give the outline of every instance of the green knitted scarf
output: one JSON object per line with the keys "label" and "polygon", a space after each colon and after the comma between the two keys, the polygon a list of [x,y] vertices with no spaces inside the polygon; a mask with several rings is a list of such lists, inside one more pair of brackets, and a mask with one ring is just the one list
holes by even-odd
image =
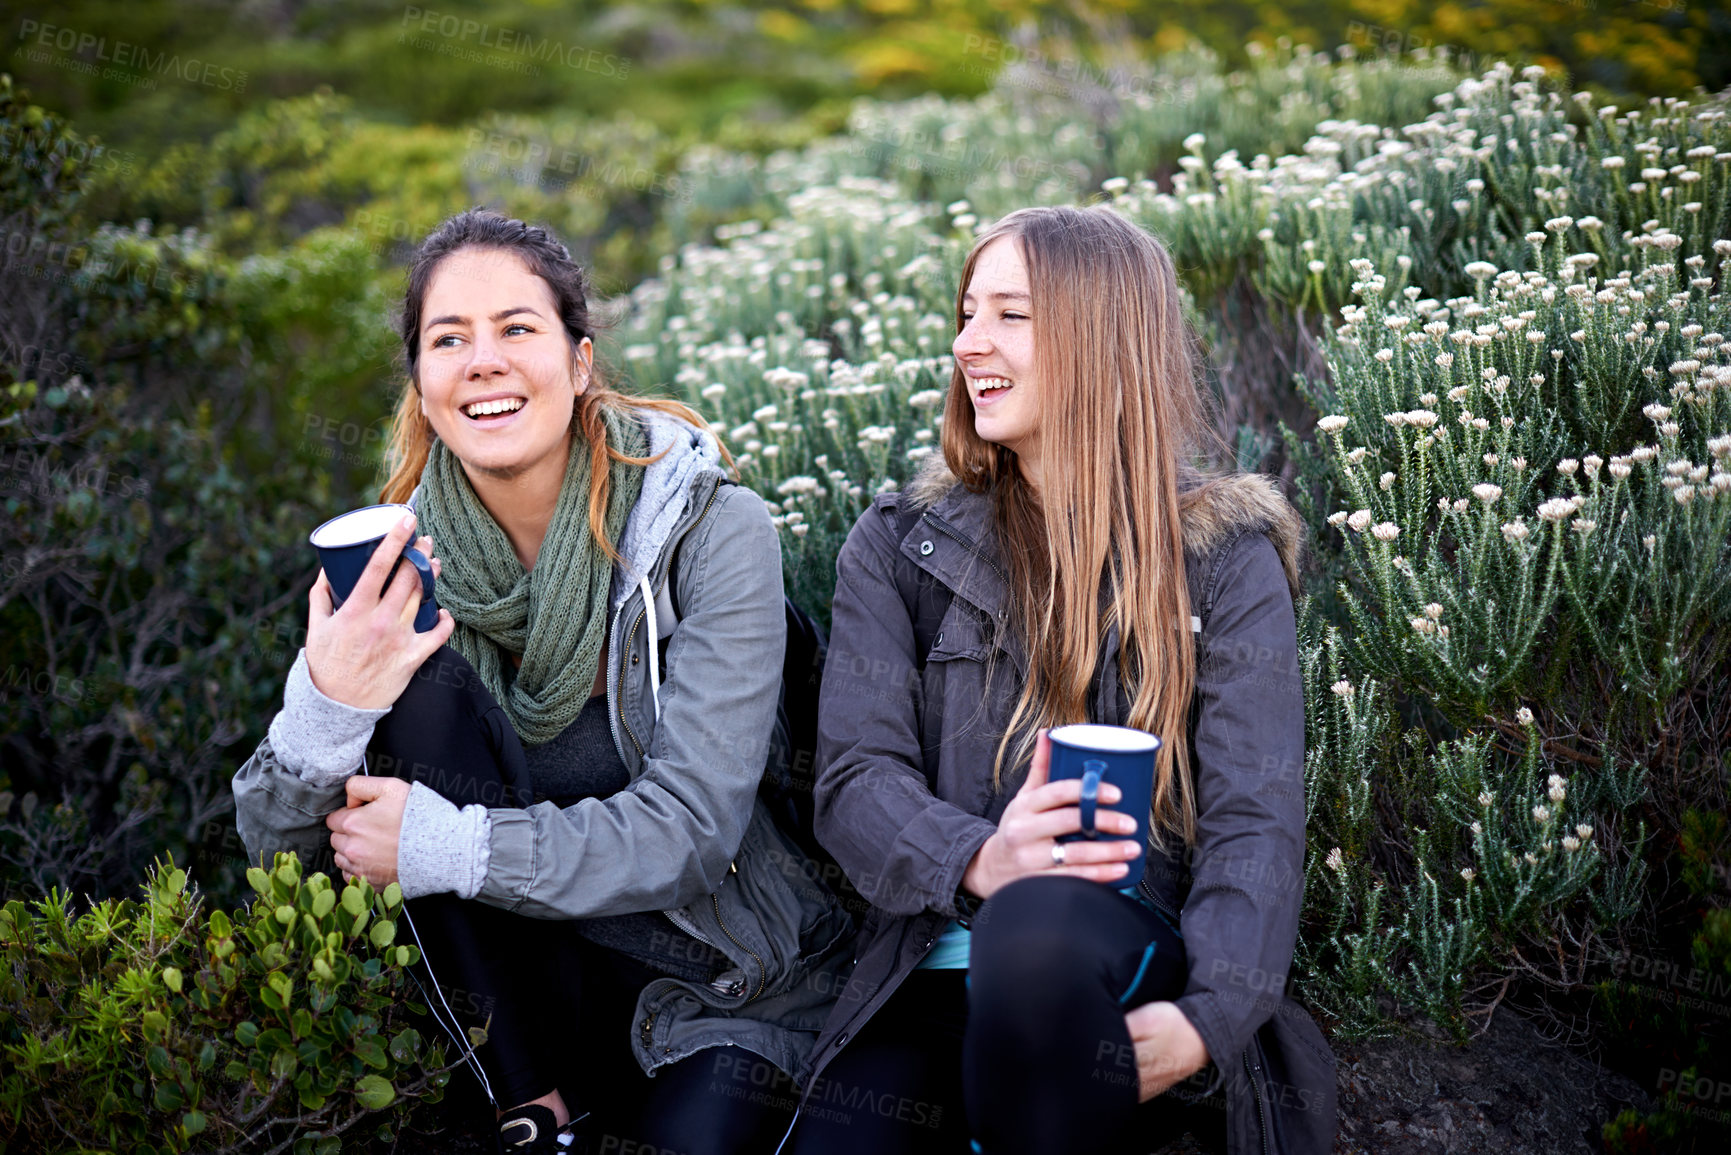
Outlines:
{"label": "green knitted scarf", "polygon": [[[448,644],[470,662],[506,713],[518,735],[528,744],[542,744],[562,732],[584,707],[596,678],[607,630],[611,563],[591,533],[588,516],[591,467],[588,446],[575,435],[554,514],[531,571],[525,571],[505,533],[479,500],[456,455],[435,438],[417,496],[418,534],[432,535],[441,564],[437,595],[440,605],[450,610],[457,626]],[[641,493],[644,467],[611,462],[611,487],[604,525],[608,540],[617,546],[628,515]],[[647,454],[647,438],[631,415],[605,409],[609,445],[626,455],[641,458]],[[522,654],[522,664],[507,688],[504,672],[508,654]]]}

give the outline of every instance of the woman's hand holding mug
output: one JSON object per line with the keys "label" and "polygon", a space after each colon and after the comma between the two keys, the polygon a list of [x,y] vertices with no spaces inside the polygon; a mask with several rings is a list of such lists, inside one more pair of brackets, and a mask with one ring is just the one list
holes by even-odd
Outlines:
{"label": "woman's hand holding mug", "polygon": [[[422,582],[413,567],[402,565],[386,588],[384,581],[408,544],[416,519],[409,513],[393,528],[373,552],[354,589],[338,609],[333,609],[332,588],[322,568],[309,594],[309,618],[306,647],[309,672],[316,687],[328,698],[356,708],[381,709],[394,705],[416,670],[448,639],[456,626],[449,610],[439,609],[437,625],[421,634],[413,626],[422,593]],[[432,538],[422,537],[416,546],[431,558]],[[440,561],[430,560],[436,577]]]}
{"label": "woman's hand holding mug", "polygon": [[[1143,853],[1138,841],[1078,840],[1063,844],[1061,859],[1053,853],[1058,837],[1083,830],[1080,807],[1082,783],[1078,778],[1049,781],[1051,746],[1045,729],[1039,733],[1028,775],[1001,818],[997,828],[971,860],[963,877],[963,888],[984,900],[1016,879],[1037,875],[1071,876],[1108,884],[1128,873],[1127,862]],[[1101,834],[1133,834],[1137,824],[1129,815],[1101,808],[1095,823]],[[1120,788],[1108,783],[1100,784],[1098,802],[1108,806],[1121,800]]]}

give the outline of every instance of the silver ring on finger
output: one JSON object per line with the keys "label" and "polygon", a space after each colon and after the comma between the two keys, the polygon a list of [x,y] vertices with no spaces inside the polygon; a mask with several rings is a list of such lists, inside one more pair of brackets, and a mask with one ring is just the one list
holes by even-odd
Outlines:
{"label": "silver ring on finger", "polygon": [[1051,855],[1054,866],[1062,867],[1065,864],[1067,848],[1065,844],[1055,841],[1052,848]]}

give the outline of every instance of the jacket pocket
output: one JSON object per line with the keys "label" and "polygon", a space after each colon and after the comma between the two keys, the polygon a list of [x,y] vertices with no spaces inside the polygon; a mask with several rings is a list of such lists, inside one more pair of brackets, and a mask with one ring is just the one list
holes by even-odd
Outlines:
{"label": "jacket pocket", "polygon": [[714,913],[725,934],[751,959],[746,966],[760,969],[752,988],[762,994],[773,994],[798,981],[804,968],[825,955],[852,929],[852,921],[822,878],[822,865],[803,853],[793,839],[778,829],[761,801],[757,802],[735,868],[715,894]]}
{"label": "jacket pocket", "polygon": [[[957,597],[946,611],[921,670],[917,705],[923,769],[934,794],[982,814],[991,793],[990,782],[971,773],[983,757],[989,765],[1016,694],[1011,686],[1016,672],[999,645],[995,624]],[[946,767],[950,776],[962,775],[946,782]]]}
{"label": "jacket pocket", "polygon": [[927,664],[963,660],[985,662],[995,646],[995,631],[987,621],[960,598],[952,599],[925,658]]}

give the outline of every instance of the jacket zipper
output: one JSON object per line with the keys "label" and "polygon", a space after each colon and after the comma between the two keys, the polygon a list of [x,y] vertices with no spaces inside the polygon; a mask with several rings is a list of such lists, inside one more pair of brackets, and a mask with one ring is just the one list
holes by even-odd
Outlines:
{"label": "jacket zipper", "polygon": [[[669,553],[669,564],[655,593],[658,598],[671,573],[671,556],[688,534],[706,519],[720,492],[720,484],[716,483],[702,512],[681,534]],[[758,991],[747,999],[748,1003],[761,994],[767,979],[766,969],[760,956],[736,940],[721,919],[718,897],[713,892],[711,896],[718,924],[726,936],[734,945],[750,954],[761,970]],[[629,661],[637,630],[646,617],[648,607],[643,607],[633,622],[620,657],[620,687],[629,675]],[[675,925],[706,945],[717,949],[690,919],[682,918],[675,910],[663,912]],[[636,748],[641,759],[646,753],[626,719],[622,694],[617,710],[619,723]],[[655,1016],[651,1014],[642,1022],[641,1029],[644,1046],[648,1046]],[[730,870],[736,871],[736,867],[730,865]]]}
{"label": "jacket zipper", "polygon": [[1252,1066],[1248,1047],[1243,1054],[1243,1063],[1256,1104],[1262,1155],[1268,1154],[1268,1141],[1263,1099],[1260,1086],[1255,1079],[1255,1070]]}
{"label": "jacket zipper", "polygon": [[1166,915],[1175,923],[1179,920],[1179,915],[1168,908],[1155,893],[1145,876],[1139,881],[1138,886],[1156,908]]}
{"label": "jacket zipper", "polygon": [[762,993],[767,979],[767,969],[760,956],[735,938],[727,928],[722,918],[717,894],[712,892],[711,896],[717,921],[723,932],[734,945],[749,954],[758,965],[760,970],[760,980],[758,988],[746,1001],[747,1005]]}
{"label": "jacket zipper", "polygon": [[[678,549],[684,537],[705,520],[719,493],[720,486],[717,482],[701,515],[682,533],[669,552],[669,564],[655,593],[658,598],[670,575],[672,553]],[[643,607],[633,622],[620,658],[620,687],[628,675],[629,662],[636,631],[646,616],[647,607]],[[625,732],[631,738],[640,758],[645,756],[644,750],[625,717],[622,693],[618,706],[619,721]]]}

